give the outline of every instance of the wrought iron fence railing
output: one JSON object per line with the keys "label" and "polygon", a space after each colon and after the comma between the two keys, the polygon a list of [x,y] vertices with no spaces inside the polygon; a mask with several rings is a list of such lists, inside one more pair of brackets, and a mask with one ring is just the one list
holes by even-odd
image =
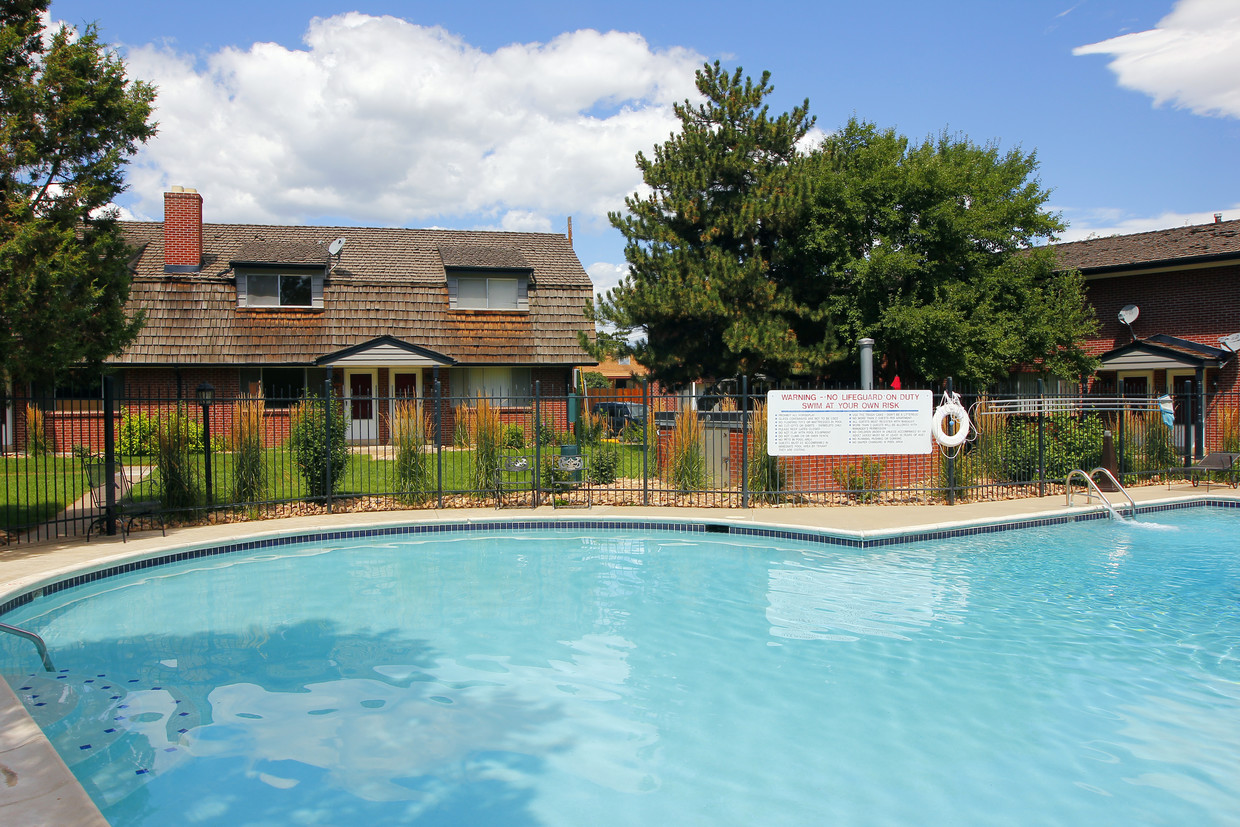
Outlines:
{"label": "wrought iron fence railing", "polygon": [[[117,503],[91,495],[82,461],[93,456],[133,484],[131,497],[159,500],[166,520],[225,521],[347,510],[598,505],[676,505],[739,508],[761,505],[844,505],[860,503],[928,503],[1043,495],[1059,491],[1071,470],[1104,465],[1104,450],[1114,451],[1113,468],[1125,484],[1169,480],[1207,451],[1240,450],[1240,394],[1172,398],[1167,418],[1160,398],[1086,395],[1042,396],[963,394],[975,429],[959,449],[910,455],[772,457],[767,451],[764,395],[720,396],[713,411],[694,410],[684,397],[652,395],[648,390],[590,391],[588,396],[543,396],[536,387],[524,397],[450,397],[431,386],[422,397],[344,398],[322,392],[294,399],[121,397],[92,400],[8,399],[0,438],[5,485],[0,492],[0,534],[7,543],[86,534],[92,527],[113,532]],[[511,458],[524,458],[525,471],[504,471]],[[566,468],[560,457],[580,457],[580,468]]]}

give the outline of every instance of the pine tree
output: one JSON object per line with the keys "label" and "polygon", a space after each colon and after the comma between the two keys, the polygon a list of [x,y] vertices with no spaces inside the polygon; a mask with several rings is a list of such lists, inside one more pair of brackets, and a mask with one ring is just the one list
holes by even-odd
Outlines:
{"label": "pine tree", "polygon": [[[791,243],[808,205],[798,146],[813,125],[806,103],[774,118],[763,101],[773,91],[766,72],[756,84],[739,69],[729,74],[717,62],[698,71],[695,82],[703,100],[695,105],[688,100],[674,107],[682,127],[648,157],[639,153],[636,164],[651,192],[626,198],[626,213],[612,213],[610,222],[625,235],[629,275],[590,309],[594,319],[617,329],[599,336],[599,350],[634,354],[660,382],[675,387],[700,378],[725,378],[741,373],[781,375],[816,373],[837,357],[812,268]],[[645,333],[645,340],[629,346],[627,339],[634,329]]]}
{"label": "pine tree", "polygon": [[100,41],[93,25],[78,33],[63,27],[45,37],[41,15],[47,11],[48,0],[9,0],[0,11],[0,371],[18,381],[50,382],[73,366],[96,366],[131,342],[141,325],[141,316],[125,314],[131,277],[126,265],[131,256],[108,204],[124,190],[123,169],[129,157],[156,132],[149,120],[155,91],[149,84],[127,81],[123,62]]}

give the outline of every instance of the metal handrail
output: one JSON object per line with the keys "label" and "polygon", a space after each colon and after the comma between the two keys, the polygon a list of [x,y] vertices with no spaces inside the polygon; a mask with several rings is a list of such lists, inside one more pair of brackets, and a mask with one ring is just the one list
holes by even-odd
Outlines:
{"label": "metal handrail", "polygon": [[9,624],[0,623],[0,632],[6,632],[31,641],[35,645],[42,660],[43,665],[46,671],[51,672],[55,671],[45,643],[41,637],[35,633]]}
{"label": "metal handrail", "polygon": [[1136,503],[1110,470],[1104,467],[1097,467],[1088,473],[1078,468],[1070,472],[1065,480],[1066,496],[1066,502],[1068,506],[1072,505],[1073,488],[1071,484],[1074,476],[1079,475],[1086,484],[1088,489],[1086,493],[1087,499],[1096,495],[1102,502],[1113,517],[1117,519],[1121,518],[1120,514],[1094,481],[1093,477],[1100,472],[1123,494],[1130,504],[1130,512],[1134,518],[1136,514]]}

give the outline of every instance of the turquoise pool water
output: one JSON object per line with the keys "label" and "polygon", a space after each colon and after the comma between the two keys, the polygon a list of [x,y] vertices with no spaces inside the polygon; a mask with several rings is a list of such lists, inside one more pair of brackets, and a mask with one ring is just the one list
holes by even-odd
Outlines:
{"label": "turquoise pool water", "polygon": [[0,668],[113,825],[385,825],[1234,824],[1240,821],[1240,545],[1236,511],[1195,509],[1144,516],[1145,527],[1103,521],[861,550],[781,540],[666,532],[611,536],[585,531],[478,533],[279,547],[163,566],[42,597],[3,618],[43,634],[61,672],[44,674],[28,642],[0,640]]}

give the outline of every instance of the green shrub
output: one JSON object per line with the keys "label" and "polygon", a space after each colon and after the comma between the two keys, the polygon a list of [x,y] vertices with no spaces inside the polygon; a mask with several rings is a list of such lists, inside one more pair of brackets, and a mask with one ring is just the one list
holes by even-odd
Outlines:
{"label": "green shrub", "polygon": [[[346,470],[349,456],[346,439],[347,423],[343,406],[334,395],[329,399],[312,397],[301,400],[290,411],[290,433],[288,444],[311,498],[321,498],[337,490]],[[330,430],[328,434],[328,409],[331,405]]]}
{"label": "green shrub", "polygon": [[948,464],[946,456],[940,457],[938,468],[938,488],[945,492],[954,482],[955,498],[968,499],[976,495],[977,489],[983,478],[988,460],[988,453],[981,450],[963,451],[954,459],[953,480],[948,480]]}
{"label": "green shrub", "polygon": [[540,481],[542,490],[549,492],[556,492],[556,484],[569,482],[573,477],[574,472],[560,468],[556,462],[557,455],[548,453],[543,456]]}
{"label": "green shrub", "polygon": [[619,439],[624,443],[629,444],[641,444],[644,436],[642,426],[635,422],[628,422],[619,435]]}
{"label": "green shrub", "polygon": [[[1047,417],[1044,422],[1045,466],[1045,478],[1049,480],[1063,480],[1074,469],[1081,468],[1087,471],[1099,466],[1102,458],[1103,423],[1098,416],[1089,415],[1078,418],[1072,415],[1060,413]],[[1004,479],[1023,482],[1039,479],[1037,421],[1013,419],[1007,431],[1003,454]]]}
{"label": "green shrub", "polygon": [[201,441],[201,423],[191,417],[185,407],[178,405],[177,409],[162,419],[156,441],[156,460],[161,486],[161,503],[168,510],[195,508],[199,503],[199,481],[194,459],[200,451]]}
{"label": "green shrub", "polygon": [[594,450],[590,458],[588,473],[590,482],[599,485],[608,485],[614,483],[618,476],[620,457],[619,449],[612,443],[603,443]]}
{"label": "green shrub", "polygon": [[536,435],[537,443],[544,446],[559,444],[559,436],[556,430],[553,419],[548,418],[540,423],[536,423],[534,430]]}
{"label": "green shrub", "polygon": [[232,427],[227,442],[233,460],[232,501],[238,504],[263,501],[266,484],[266,460],[263,442],[265,413],[265,403],[262,397],[244,396],[233,405]]}
{"label": "green shrub", "polygon": [[160,426],[159,416],[123,407],[119,432],[117,436],[119,453],[131,456],[147,456],[156,453]]}
{"label": "green shrub", "polygon": [[410,400],[397,401],[391,425],[392,439],[396,450],[395,469],[397,490],[405,502],[416,503],[425,500],[434,487],[431,456],[426,450],[431,424],[424,416],[419,415],[416,403]]}
{"label": "green shrub", "polygon": [[506,449],[517,451],[525,450],[526,444],[525,429],[520,425],[514,423],[506,426],[503,431],[503,444]]}
{"label": "green shrub", "polygon": [[859,465],[849,465],[833,469],[832,474],[837,486],[859,502],[868,502],[876,499],[881,488],[881,476],[886,464],[881,460],[875,460],[864,456]]}

